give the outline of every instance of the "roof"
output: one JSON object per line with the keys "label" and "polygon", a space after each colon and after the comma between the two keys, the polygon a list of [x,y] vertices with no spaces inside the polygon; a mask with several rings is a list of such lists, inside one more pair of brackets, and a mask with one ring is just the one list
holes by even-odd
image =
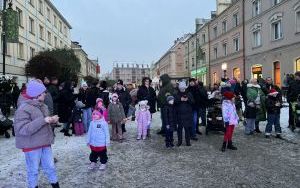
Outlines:
{"label": "roof", "polygon": [[54,5],[50,0],[45,0],[46,4],[47,2],[48,4],[54,11],[62,20],[64,22],[65,22],[66,25],[71,29],[72,29],[72,27],[69,23],[64,17],[57,9]]}

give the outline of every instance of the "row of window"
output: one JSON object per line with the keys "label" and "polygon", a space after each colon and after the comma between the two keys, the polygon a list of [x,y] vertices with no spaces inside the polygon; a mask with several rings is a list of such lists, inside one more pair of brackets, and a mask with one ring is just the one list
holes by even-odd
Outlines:
{"label": "row of window", "polygon": [[[234,28],[238,26],[239,24],[239,13],[237,12],[238,13],[234,13],[232,17],[232,24],[233,22],[232,28]],[[228,31],[228,27],[227,20],[223,20],[222,23],[222,34],[226,33]],[[218,29],[217,25],[213,27],[213,37],[216,38],[218,37]],[[202,42],[205,43],[205,33],[202,37]]]}
{"label": "row of window", "polygon": [[[240,39],[241,38],[237,37],[233,39],[234,52],[236,52],[240,51]],[[227,56],[228,54],[228,46],[227,42],[225,42],[222,44],[223,56]],[[219,56],[218,47],[217,45],[213,47],[214,59],[217,59]]]}
{"label": "row of window", "polygon": [[[252,5],[252,17],[259,16],[257,15],[261,14],[262,10],[262,0],[253,0]],[[272,2],[272,6],[274,6],[280,3],[282,0],[271,0]]]}
{"label": "row of window", "polygon": [[[68,36],[68,29],[66,25],[63,26],[63,22],[60,20],[58,18],[53,11],[53,13],[49,7],[47,7],[47,19],[49,23],[51,23],[53,22],[54,27],[58,29],[62,33],[66,36]],[[22,27],[24,27],[24,22],[23,24],[24,17],[23,12],[20,8],[16,7],[16,9],[18,13],[18,17],[19,25]],[[43,1],[41,0],[39,0],[38,7],[39,13],[42,15],[44,15],[44,10]],[[34,7],[34,0],[30,0],[29,3],[31,5]],[[53,17],[50,16],[53,14],[53,16]],[[51,19],[52,18],[54,19]]]}

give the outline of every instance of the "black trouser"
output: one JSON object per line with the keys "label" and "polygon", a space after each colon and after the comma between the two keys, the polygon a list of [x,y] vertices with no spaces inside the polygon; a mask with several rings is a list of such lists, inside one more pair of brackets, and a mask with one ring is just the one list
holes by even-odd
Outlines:
{"label": "black trouser", "polygon": [[190,144],[190,136],[191,128],[193,128],[189,126],[185,126],[181,124],[179,124],[178,127],[177,131],[178,139],[178,144],[182,144],[182,133],[184,128],[185,136],[186,144]]}
{"label": "black trouser", "polygon": [[108,160],[107,153],[107,149],[104,150],[99,152],[93,151],[91,151],[90,158],[89,156],[91,162],[97,163],[98,158],[100,158],[101,165],[102,164],[106,164]]}
{"label": "black trouser", "polygon": [[[161,132],[164,133],[165,133],[166,129],[166,126],[162,120],[161,123],[162,121]],[[163,118],[163,112],[162,107],[160,111],[161,115],[161,121]]]}
{"label": "black trouser", "polygon": [[294,113],[293,112],[292,103],[289,103],[289,127],[291,128],[295,127]]}
{"label": "black trouser", "polygon": [[165,141],[167,146],[171,146],[169,145],[173,144],[173,128],[171,127],[168,129],[166,129]]}

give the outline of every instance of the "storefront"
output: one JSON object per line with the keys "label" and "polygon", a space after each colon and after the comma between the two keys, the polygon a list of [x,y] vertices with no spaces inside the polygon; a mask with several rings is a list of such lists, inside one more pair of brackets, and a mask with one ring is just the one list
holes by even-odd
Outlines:
{"label": "storefront", "polygon": [[255,64],[257,65],[253,65],[252,68],[252,78],[256,78],[257,79],[262,78],[262,72],[263,68],[262,70],[263,66],[260,64]]}
{"label": "storefront", "polygon": [[207,85],[207,67],[202,67],[196,70],[191,71],[191,77],[193,77],[199,80],[200,81],[202,81],[204,85]]}

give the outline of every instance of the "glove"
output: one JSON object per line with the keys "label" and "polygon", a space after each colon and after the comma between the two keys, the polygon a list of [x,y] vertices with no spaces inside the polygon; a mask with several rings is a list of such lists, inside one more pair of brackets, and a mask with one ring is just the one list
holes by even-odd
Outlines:
{"label": "glove", "polygon": [[225,126],[229,126],[229,122],[225,122]]}

